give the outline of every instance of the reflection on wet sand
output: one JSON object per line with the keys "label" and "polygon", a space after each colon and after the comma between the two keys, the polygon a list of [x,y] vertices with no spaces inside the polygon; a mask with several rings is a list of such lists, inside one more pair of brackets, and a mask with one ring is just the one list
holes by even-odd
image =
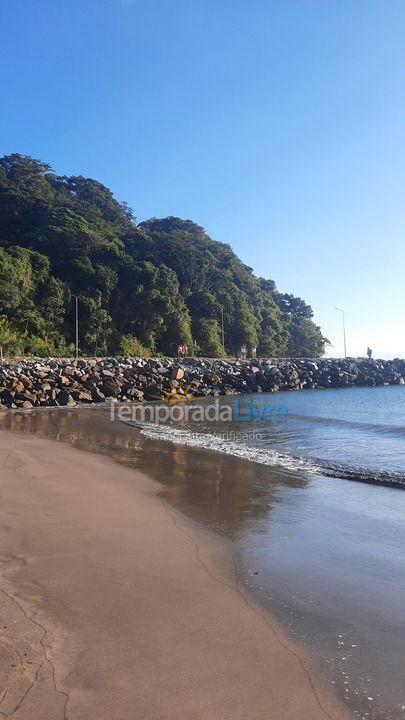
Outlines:
{"label": "reflection on wet sand", "polygon": [[318,659],[324,675],[361,720],[398,720],[404,717],[405,699],[403,660],[405,653],[405,493],[390,489],[283,470],[212,451],[145,438],[136,428],[119,422],[112,422],[107,408],[81,408],[77,410],[55,409],[0,415],[0,427],[16,433],[34,433],[68,443],[79,449],[105,454],[124,465],[144,470],[160,486],[162,496],[184,513],[232,539],[234,552],[238,559],[241,575],[249,589]]}
{"label": "reflection on wet sand", "polygon": [[12,432],[32,433],[70,443],[76,448],[109,455],[116,461],[125,465],[143,469],[153,479],[162,485],[162,494],[167,500],[194,519],[201,521],[220,532],[233,537],[254,523],[255,531],[260,531],[260,522],[265,523],[277,496],[279,486],[304,487],[308,482],[304,476],[286,472],[281,475],[271,468],[259,465],[218,453],[145,438],[135,428],[119,422],[111,422],[108,410],[97,408],[81,410],[44,410],[25,413],[8,413],[2,417],[1,427]]}

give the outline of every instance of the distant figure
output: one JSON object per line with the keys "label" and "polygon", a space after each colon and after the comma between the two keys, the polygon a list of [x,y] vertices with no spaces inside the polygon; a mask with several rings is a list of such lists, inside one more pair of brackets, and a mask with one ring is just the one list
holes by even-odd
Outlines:
{"label": "distant figure", "polygon": [[184,358],[188,356],[188,347],[186,343],[184,343],[182,347],[182,357]]}
{"label": "distant figure", "polygon": [[240,352],[240,356],[242,360],[245,360],[246,358],[246,346],[244,343],[241,347]]}
{"label": "distant figure", "polygon": [[178,356],[179,358],[183,357],[183,347],[184,346],[180,345],[178,347]]}
{"label": "distant figure", "polygon": [[257,347],[256,345],[252,345],[252,358],[254,358],[255,360],[257,351]]}
{"label": "distant figure", "polygon": [[367,355],[370,360],[372,357],[372,350],[369,346],[367,349]]}

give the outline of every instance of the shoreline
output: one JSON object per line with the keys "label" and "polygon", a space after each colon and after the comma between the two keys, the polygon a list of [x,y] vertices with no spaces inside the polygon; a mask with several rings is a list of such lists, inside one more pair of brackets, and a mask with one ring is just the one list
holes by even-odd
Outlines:
{"label": "shoreline", "polygon": [[[158,485],[137,470],[126,468],[103,456],[84,452],[51,440],[4,431],[0,432],[0,450],[4,461],[1,477],[0,539],[3,550],[1,560],[1,603],[5,612],[14,612],[13,633],[3,627],[1,649],[3,669],[1,711],[7,714],[17,707],[16,720],[38,717],[122,720],[132,714],[144,718],[268,718],[269,713],[286,720],[348,717],[347,711],[330,693],[311,658],[293,644],[282,629],[240,586],[227,541],[196,524],[164,501]],[[21,659],[12,672],[11,652]],[[29,644],[27,661],[21,649]]]}

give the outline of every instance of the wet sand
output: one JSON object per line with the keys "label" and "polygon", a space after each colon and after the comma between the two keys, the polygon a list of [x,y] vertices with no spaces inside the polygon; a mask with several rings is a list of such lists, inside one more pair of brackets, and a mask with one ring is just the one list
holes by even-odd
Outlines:
{"label": "wet sand", "polygon": [[329,693],[309,656],[291,641],[277,623],[257,605],[241,586],[229,541],[206,530],[165,502],[159,485],[138,470],[126,468],[101,455],[85,453],[47,439],[2,431],[0,435],[0,718],[12,715],[15,720],[107,720],[150,719],[252,720],[341,719],[349,715]]}

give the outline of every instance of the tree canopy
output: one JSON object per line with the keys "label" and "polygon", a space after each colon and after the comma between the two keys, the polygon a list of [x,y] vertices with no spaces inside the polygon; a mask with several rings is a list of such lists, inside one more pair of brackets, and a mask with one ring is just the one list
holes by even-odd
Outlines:
{"label": "tree canopy", "polygon": [[80,314],[79,337],[81,353],[85,354],[142,353],[174,355],[180,343],[186,342],[194,355],[215,356],[223,354],[221,317],[224,313],[225,353],[232,355],[244,344],[257,344],[261,356],[320,356],[324,351],[325,339],[312,319],[312,309],[300,298],[278,292],[274,281],[260,278],[234,254],[230,246],[211,239],[198,224],[175,217],[154,218],[138,224],[127,203],[119,203],[108,188],[97,181],[79,176],[69,177],[55,175],[48,164],[27,156],[14,154],[0,158],[0,312],[3,350],[14,354],[65,355],[72,352],[75,334],[74,296],[79,298]]}

